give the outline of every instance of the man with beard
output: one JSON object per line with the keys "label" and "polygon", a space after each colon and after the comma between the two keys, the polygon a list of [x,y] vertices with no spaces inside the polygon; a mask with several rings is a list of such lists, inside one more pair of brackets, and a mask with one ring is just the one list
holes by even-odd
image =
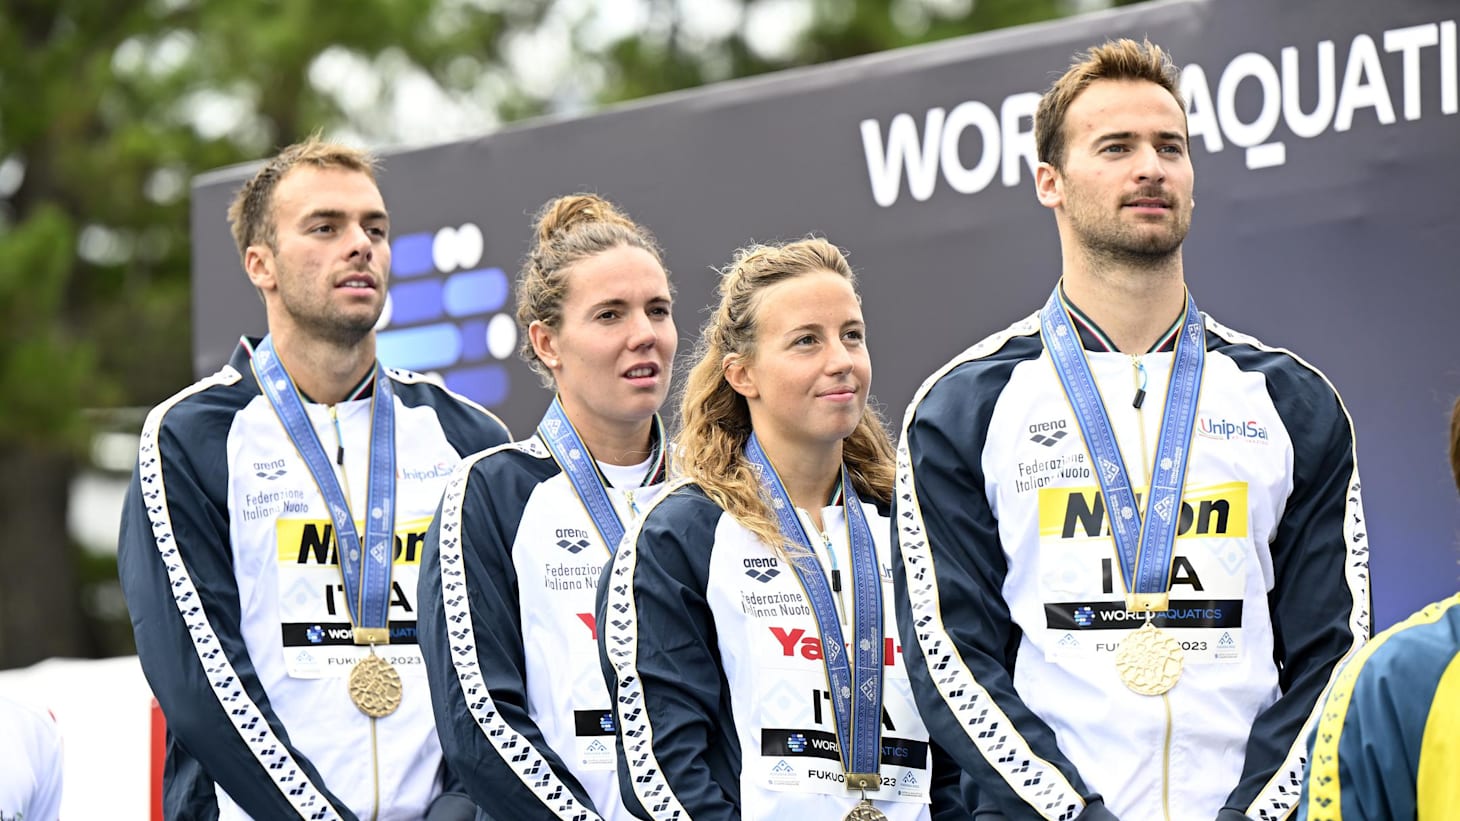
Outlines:
{"label": "man with beard", "polygon": [[1299,795],[1308,731],[1336,667],[1370,635],[1367,553],[1350,419],[1331,384],[1302,359],[1233,331],[1199,312],[1185,285],[1181,249],[1192,215],[1193,172],[1178,72],[1160,47],[1122,39],[1083,53],[1043,97],[1036,116],[1037,196],[1054,213],[1062,250],[1062,277],[1042,310],[966,350],[927,380],[906,412],[899,449],[896,507],[898,615],[918,704],[933,739],[962,765],[967,803],[996,817],[1068,819],[1226,819],[1287,817]]}
{"label": "man with beard", "polygon": [[390,266],[389,217],[375,181],[375,159],[363,152],[313,139],[285,148],[243,185],[228,213],[245,271],[265,304],[269,335],[242,339],[228,365],[152,409],[142,431],[138,464],[128,491],[119,541],[119,567],[143,669],[169,723],[164,808],[167,818],[470,818],[474,811],[444,769],[415,632],[415,592],[420,549],[446,480],[461,457],[510,440],[504,425],[486,410],[417,374],[386,369],[377,361],[375,327],[385,304]]}

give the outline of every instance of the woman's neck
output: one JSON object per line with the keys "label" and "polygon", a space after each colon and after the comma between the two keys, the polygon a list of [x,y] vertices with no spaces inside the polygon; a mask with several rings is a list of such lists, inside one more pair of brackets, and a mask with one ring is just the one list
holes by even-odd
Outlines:
{"label": "woman's neck", "polygon": [[840,439],[830,446],[811,446],[805,443],[779,440],[773,435],[766,437],[757,433],[758,438],[767,457],[774,467],[794,506],[806,512],[818,529],[822,528],[821,511],[826,505],[841,476],[843,448]]}
{"label": "woman's neck", "polygon": [[583,443],[596,460],[612,465],[629,466],[638,464],[650,457],[653,447],[653,417],[642,420],[626,421],[605,419],[588,411],[565,397],[561,397],[564,410]]}

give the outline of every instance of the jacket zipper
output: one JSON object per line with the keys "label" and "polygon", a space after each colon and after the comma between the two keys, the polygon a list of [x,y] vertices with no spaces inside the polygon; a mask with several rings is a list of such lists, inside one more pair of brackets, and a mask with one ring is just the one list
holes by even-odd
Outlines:
{"label": "jacket zipper", "polygon": [[[1136,417],[1141,452],[1140,465],[1144,475],[1142,480],[1147,490],[1142,498],[1148,502],[1150,493],[1151,460],[1144,422],[1143,404],[1146,398],[1147,371],[1140,357],[1132,355],[1133,377],[1135,390],[1132,402]],[[1169,692],[1161,694],[1165,717],[1162,752],[1161,797],[1164,821],[1171,820],[1169,789],[1170,783],[1170,760],[1172,740],[1174,727]],[[1147,507],[1142,513],[1142,522],[1150,511]]]}
{"label": "jacket zipper", "polygon": [[[330,419],[335,432],[337,445],[335,462],[342,486],[348,513],[353,521],[353,513],[350,507],[351,495],[348,480],[348,472],[345,466],[345,451],[342,431],[337,412],[337,405],[328,406]],[[372,821],[378,820],[380,787],[377,732],[377,722],[375,718],[369,718],[371,731],[371,749],[373,800],[370,817]],[[339,561],[345,561],[339,550],[339,537],[336,533],[336,554]]]}

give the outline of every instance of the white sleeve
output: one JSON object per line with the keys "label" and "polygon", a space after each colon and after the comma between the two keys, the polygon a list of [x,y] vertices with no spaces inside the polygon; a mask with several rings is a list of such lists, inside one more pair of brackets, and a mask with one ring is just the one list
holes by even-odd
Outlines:
{"label": "white sleeve", "polygon": [[4,697],[0,698],[0,759],[0,818],[20,817],[30,821],[55,821],[59,818],[62,790],[62,744],[59,729],[50,715]]}

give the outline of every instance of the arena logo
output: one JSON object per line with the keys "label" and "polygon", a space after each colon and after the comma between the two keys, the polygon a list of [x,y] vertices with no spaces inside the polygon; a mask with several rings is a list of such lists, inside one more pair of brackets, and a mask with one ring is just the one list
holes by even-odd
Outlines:
{"label": "arena logo", "polygon": [[745,575],[761,583],[767,583],[779,575],[778,560],[774,558],[747,558],[742,561],[745,568]]}
{"label": "arena logo", "polygon": [[280,478],[287,474],[286,462],[283,458],[269,462],[253,462],[253,468],[257,477],[272,481]]}
{"label": "arena logo", "polygon": [[1052,447],[1068,435],[1066,420],[1061,419],[1053,421],[1036,423],[1029,425],[1030,441],[1048,447]]}
{"label": "arena logo", "polygon": [[575,540],[561,539],[556,542],[557,546],[566,550],[571,554],[575,555],[592,546],[591,542],[585,538],[580,538]]}
{"label": "arena logo", "polygon": [[[1459,111],[1456,20],[1449,20],[1386,30],[1377,37],[1361,33],[1349,41],[1340,71],[1338,43],[1326,39],[1306,47],[1282,47],[1276,64],[1266,55],[1250,51],[1235,56],[1219,71],[1209,72],[1196,62],[1183,67],[1181,82],[1192,145],[1217,154],[1229,144],[1245,151],[1244,162],[1252,170],[1280,166],[1287,162],[1287,142],[1273,139],[1281,122],[1293,138],[1312,139],[1328,131],[1348,132],[1362,111],[1385,127],[1397,123],[1396,98],[1405,121],[1414,121],[1436,111],[1433,100],[1426,107],[1425,83],[1437,83],[1439,114],[1452,115]],[[1032,124],[1040,94],[1023,91],[1007,97],[995,108],[979,100],[967,100],[948,110],[938,106],[923,112],[921,129],[913,113],[898,113],[885,125],[872,117],[859,123],[873,200],[881,207],[892,207],[902,195],[904,173],[908,192],[916,202],[931,198],[940,178],[959,194],[977,194],[997,178],[1006,189],[1021,183],[1023,166],[1032,174],[1038,163]],[[970,129],[976,132],[982,152],[970,166],[961,146]],[[1387,75],[1381,51],[1390,55],[1395,74]],[[1257,90],[1257,103],[1249,112],[1251,89]]]}

